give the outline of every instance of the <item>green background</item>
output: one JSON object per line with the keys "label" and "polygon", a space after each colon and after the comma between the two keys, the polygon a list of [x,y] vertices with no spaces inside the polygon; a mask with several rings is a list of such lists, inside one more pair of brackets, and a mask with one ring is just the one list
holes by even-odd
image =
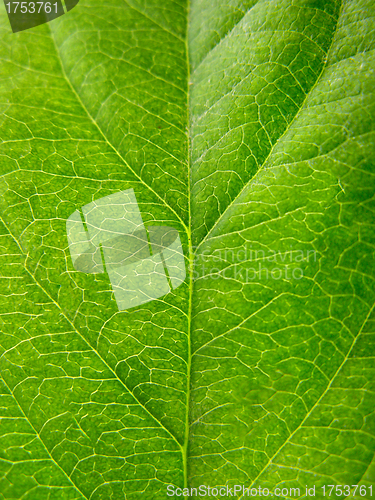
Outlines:
{"label": "green background", "polygon": [[[375,7],[371,0],[318,1],[192,0],[191,4],[178,0],[82,0],[75,9],[51,23],[13,35],[4,8],[0,18],[0,315],[0,412],[0,499],[52,500],[63,499],[117,500],[166,499],[166,486],[230,485],[300,487],[333,484],[375,484],[374,355],[375,351],[374,226]],[[103,196],[133,187],[145,224],[168,225],[180,231],[189,275],[184,284],[159,300],[119,313],[107,275],[88,275],[73,270],[64,224],[73,211]],[[277,266],[284,266],[280,254],[314,251],[317,258],[289,264],[304,271],[302,279],[247,278],[253,266],[273,270],[275,261],[238,258],[243,249],[280,253]]]}

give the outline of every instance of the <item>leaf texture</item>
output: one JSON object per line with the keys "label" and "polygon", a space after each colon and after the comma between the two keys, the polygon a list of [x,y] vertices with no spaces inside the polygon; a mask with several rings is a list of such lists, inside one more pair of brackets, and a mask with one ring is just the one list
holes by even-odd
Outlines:
{"label": "leaf texture", "polygon": [[[375,9],[371,0],[317,1],[192,0],[190,5],[181,0],[115,0],[108,5],[96,0],[82,0],[74,10],[46,25],[13,35],[3,10],[0,19],[0,249],[0,370],[0,499],[69,499],[112,500],[166,499],[167,486],[232,485],[301,488],[316,486],[318,499],[325,484],[374,485],[375,421],[374,413],[375,231],[374,223]],[[107,274],[85,274],[73,270],[64,223],[75,210],[101,197],[134,188],[145,225],[166,225],[178,229],[185,250],[188,279],[165,297],[119,313]]]}

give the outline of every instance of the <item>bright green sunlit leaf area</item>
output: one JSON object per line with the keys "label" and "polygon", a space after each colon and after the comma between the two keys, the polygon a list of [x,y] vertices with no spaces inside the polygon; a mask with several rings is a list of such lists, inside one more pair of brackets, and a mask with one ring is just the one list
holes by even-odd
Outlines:
{"label": "bright green sunlit leaf area", "polygon": [[[337,485],[359,485],[356,497],[375,499],[375,97],[375,3],[371,0],[194,0],[82,0],[73,10],[49,23],[13,35],[4,6],[0,6],[0,500],[166,500],[168,484],[174,489],[241,485],[252,488],[300,488],[300,495],[283,494],[282,499],[306,498],[306,488],[316,488],[315,499],[327,498],[333,484],[331,498],[354,497],[354,489],[342,496]],[[178,230],[184,253],[187,277],[181,285],[153,301],[119,312],[108,274],[86,274],[73,268],[65,225],[71,214],[98,199],[133,188],[145,226],[165,226]]]}

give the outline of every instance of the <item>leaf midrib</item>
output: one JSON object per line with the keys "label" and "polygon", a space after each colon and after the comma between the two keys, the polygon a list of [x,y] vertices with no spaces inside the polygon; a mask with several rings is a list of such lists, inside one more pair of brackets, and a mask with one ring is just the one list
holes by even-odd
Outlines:
{"label": "leaf midrib", "polygon": [[185,40],[185,46],[187,73],[187,104],[186,108],[187,116],[187,128],[186,132],[187,138],[187,154],[188,176],[188,218],[189,224],[187,233],[188,237],[188,250],[189,254],[188,258],[189,270],[188,268],[189,282],[188,319],[188,326],[187,337],[188,341],[187,380],[186,395],[185,418],[185,431],[183,448],[184,488],[188,486],[188,470],[190,427],[191,384],[192,352],[192,345],[191,341],[192,335],[192,311],[193,289],[194,253],[192,238],[191,183],[191,153],[190,130],[191,125],[190,116],[190,66],[189,37],[188,39],[191,0],[187,0],[187,18]]}

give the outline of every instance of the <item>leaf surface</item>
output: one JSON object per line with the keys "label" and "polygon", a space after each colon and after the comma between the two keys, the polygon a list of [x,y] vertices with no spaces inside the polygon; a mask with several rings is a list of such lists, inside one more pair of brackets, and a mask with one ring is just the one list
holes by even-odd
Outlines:
{"label": "leaf surface", "polygon": [[[166,486],[234,485],[299,488],[317,486],[317,498],[322,498],[321,486],[329,484],[374,484],[375,421],[374,416],[374,130],[375,101],[374,8],[371,1],[313,1],[193,0],[189,6],[184,1],[116,0],[107,5],[95,0],[82,0],[74,10],[46,25],[13,35],[3,10],[0,27],[0,141],[1,348],[0,499],[141,499],[166,499]],[[75,210],[105,195],[134,188],[145,225],[169,225],[179,230],[189,272],[185,283],[164,297],[119,313],[107,275],[75,272],[69,254],[65,222]]]}

